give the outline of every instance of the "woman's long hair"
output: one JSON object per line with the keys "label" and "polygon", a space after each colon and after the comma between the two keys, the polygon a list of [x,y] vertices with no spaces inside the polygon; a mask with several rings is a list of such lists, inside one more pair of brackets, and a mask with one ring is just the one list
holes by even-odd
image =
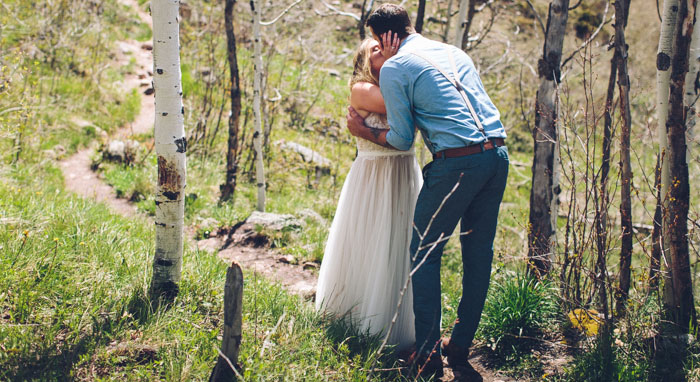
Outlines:
{"label": "woman's long hair", "polygon": [[371,43],[376,40],[368,38],[362,41],[355,54],[353,61],[353,72],[349,82],[350,88],[357,83],[362,82],[366,82],[378,85],[378,79],[372,71],[370,59],[371,53]]}

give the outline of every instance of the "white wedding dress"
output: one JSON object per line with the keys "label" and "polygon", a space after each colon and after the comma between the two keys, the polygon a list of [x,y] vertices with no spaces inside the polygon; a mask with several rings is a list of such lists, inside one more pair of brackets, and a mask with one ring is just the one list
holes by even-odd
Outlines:
{"label": "white wedding dress", "polygon": [[[404,286],[410,271],[409,245],[412,233],[412,223],[415,204],[422,182],[422,176],[413,151],[399,151],[382,147],[362,139],[357,139],[358,156],[351,167],[342,189],[334,219],[330,229],[318,280],[316,299],[316,309],[350,320],[363,333],[385,335],[394,315],[401,291]],[[388,343],[402,350],[415,342],[412,290],[410,284],[405,292],[396,323],[392,329]],[[384,115],[370,113],[364,121],[369,127],[389,129]]]}

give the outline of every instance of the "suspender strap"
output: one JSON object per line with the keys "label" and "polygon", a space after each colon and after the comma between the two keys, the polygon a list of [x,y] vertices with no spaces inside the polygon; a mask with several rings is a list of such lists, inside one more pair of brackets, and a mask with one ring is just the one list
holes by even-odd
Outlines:
{"label": "suspender strap", "polygon": [[411,53],[425,60],[439,71],[459,92],[466,104],[472,117],[474,120],[479,130],[485,138],[488,138],[484,128],[474,108],[457,76],[457,71],[455,61],[451,51],[448,50],[448,55],[453,73],[453,77],[451,77],[435,63],[429,58],[416,51],[412,51]]}

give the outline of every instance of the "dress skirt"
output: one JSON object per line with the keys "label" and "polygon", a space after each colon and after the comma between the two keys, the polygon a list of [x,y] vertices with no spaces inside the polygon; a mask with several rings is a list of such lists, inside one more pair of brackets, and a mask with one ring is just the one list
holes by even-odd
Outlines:
{"label": "dress skirt", "polygon": [[412,287],[406,284],[410,270],[409,244],[411,240],[413,215],[416,201],[422,182],[420,169],[412,151],[360,151],[349,172],[342,189],[337,208],[330,230],[319,275],[316,298],[316,309],[351,322],[362,333],[385,336],[396,311],[402,291],[403,295],[398,316],[387,342],[401,349],[410,346],[415,342]]}

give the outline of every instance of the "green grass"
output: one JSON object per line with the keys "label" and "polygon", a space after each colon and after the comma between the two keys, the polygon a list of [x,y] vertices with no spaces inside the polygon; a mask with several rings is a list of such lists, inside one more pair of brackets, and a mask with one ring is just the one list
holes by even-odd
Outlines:
{"label": "green grass", "polygon": [[478,336],[486,341],[492,349],[506,358],[516,355],[539,344],[531,342],[536,338],[540,338],[548,330],[556,329],[556,321],[558,310],[556,291],[546,282],[542,282],[522,274],[513,274],[509,272],[494,281],[489,290],[490,295],[484,308],[482,321],[479,328]]}
{"label": "green grass", "polygon": [[[86,12],[66,12],[66,2],[36,3],[7,0],[0,18],[0,238],[0,380],[205,380],[216,359],[222,316],[221,296],[225,267],[215,256],[186,248],[180,296],[170,308],[151,312],[146,298],[154,240],[152,226],[138,218],[132,220],[113,215],[106,208],[65,193],[54,159],[69,155],[99,138],[100,129],[109,133],[131,121],[139,111],[139,91],[122,94],[122,79],[133,63],[121,68],[107,67],[116,40],[130,38],[147,42],[152,34],[129,8],[114,1],[103,2],[98,9],[81,0],[70,5]],[[354,143],[344,127],[349,57],[344,48],[352,49],[358,43],[353,21],[333,18],[304,19],[302,9],[294,9],[286,21],[266,28],[267,36],[276,36],[275,45],[265,47],[267,98],[282,98],[266,103],[271,142],[265,154],[268,211],[304,216],[303,230],[272,235],[277,249],[303,260],[321,261],[326,237],[343,181],[355,154]],[[563,328],[540,327],[537,319],[554,316],[550,289],[511,273],[522,272],[526,250],[534,98],[538,78],[529,72],[541,47],[533,37],[533,19],[504,12],[495,28],[497,37],[471,53],[508,130],[512,165],[495,240],[494,273],[477,345],[494,345],[494,357],[513,361],[504,367],[517,378],[545,378],[533,343],[511,338],[543,335]],[[256,200],[252,163],[245,146],[235,199],[226,203],[217,202],[225,168],[227,74],[221,2],[187,2],[197,19],[182,19],[181,32],[185,113],[189,142],[185,222],[200,235],[241,221],[253,210]],[[378,341],[314,312],[309,302],[285,292],[279,285],[246,273],[244,304],[244,339],[240,357],[246,380],[365,380]],[[613,380],[635,380],[653,375],[656,367],[641,341],[657,323],[651,319],[659,309],[646,299],[643,274],[648,262],[639,244],[635,249],[631,313],[606,342],[583,339],[567,372],[546,379],[579,380],[609,372]],[[641,170],[649,174],[654,162],[653,138],[653,64],[654,53],[647,41],[648,17],[642,9],[632,11],[629,30],[633,111],[635,184],[634,221],[648,222],[653,202]],[[153,136],[134,137],[143,144],[132,167],[103,162],[100,169],[106,180],[125,198],[134,198],[141,211],[154,214],[155,155],[147,150]],[[579,56],[568,69],[560,96],[574,166],[566,167],[580,182],[586,152],[594,152],[570,134],[584,136],[591,117],[581,90],[585,68]],[[452,328],[461,292],[462,264],[457,236],[448,241],[442,264],[444,335]],[[250,29],[243,23],[237,27],[239,62],[244,100],[241,127],[247,146],[252,133]],[[273,143],[281,139],[298,142],[320,152],[334,163],[330,173],[315,181],[312,170],[294,154],[282,152]],[[596,103],[607,80],[608,52],[595,50],[591,81]],[[694,346],[683,360],[690,379],[698,377],[699,353]],[[516,51],[498,65],[506,34]],[[247,4],[240,5],[237,21],[249,18]],[[203,72],[213,72],[215,81],[207,86]],[[697,180],[697,161],[691,163],[691,181]],[[562,179],[564,191],[581,186]],[[605,345],[611,349],[614,359],[603,359]],[[581,43],[567,38],[567,52]],[[616,261],[611,253],[609,271],[616,273]],[[317,213],[322,219],[306,217],[305,208]],[[387,373],[384,380],[402,380],[396,373]],[[266,6],[268,20],[279,10]],[[519,35],[510,33],[516,23],[523,28]],[[546,4],[538,1],[535,7],[546,13]],[[581,218],[576,229],[590,228]],[[379,365],[393,367],[390,356]],[[340,76],[330,76],[328,69],[338,70]],[[587,264],[591,252],[584,248]]]}
{"label": "green grass", "polygon": [[[0,211],[5,223],[0,228],[0,240],[4,243],[0,265],[5,271],[0,276],[0,310],[4,312],[0,324],[0,379],[42,380],[68,378],[114,380],[205,380],[215,363],[222,319],[223,283],[226,266],[214,255],[186,249],[180,293],[171,308],[150,312],[146,294],[149,279],[154,239],[153,228],[145,220],[129,219],[114,215],[106,208],[63,191],[58,171],[48,165],[24,169],[48,174],[42,181],[20,174],[11,174],[0,183],[0,193],[9,196],[0,200]],[[280,287],[246,272],[244,295],[244,338],[240,358],[246,380],[363,380],[373,351],[358,355],[353,352],[345,335],[328,335],[323,318],[313,310],[313,306],[299,297],[290,295]],[[270,333],[279,321],[277,331]]]}

